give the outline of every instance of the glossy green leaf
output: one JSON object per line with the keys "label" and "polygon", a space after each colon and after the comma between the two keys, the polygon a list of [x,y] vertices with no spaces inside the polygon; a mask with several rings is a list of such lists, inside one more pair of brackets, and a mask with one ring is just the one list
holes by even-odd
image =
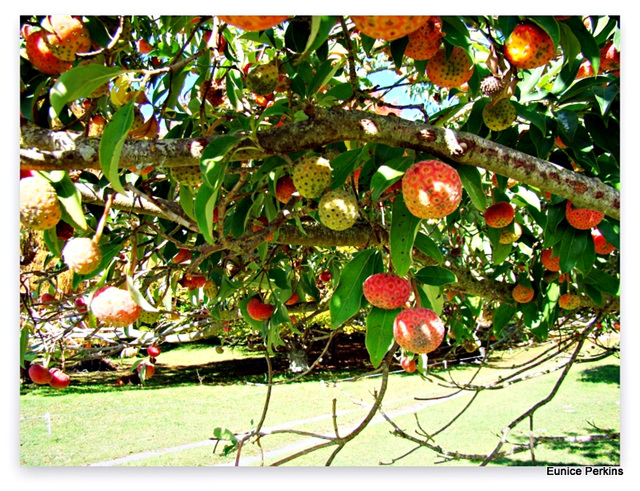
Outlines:
{"label": "glossy green leaf", "polygon": [[114,190],[122,194],[126,194],[119,177],[119,164],[121,152],[134,118],[133,100],[117,110],[109,123],[105,126],[99,147],[99,158],[102,171],[112,186]]}
{"label": "glossy green leaf", "polygon": [[376,368],[380,365],[384,357],[394,344],[393,325],[395,318],[401,309],[387,310],[373,307],[367,316],[366,321],[366,325],[365,344],[373,367]]}
{"label": "glossy green leaf", "polygon": [[516,311],[515,307],[509,304],[505,303],[501,303],[493,312],[493,331],[496,336],[500,336],[503,330],[507,325],[512,318]]}
{"label": "glossy green leaf", "polygon": [[482,178],[477,167],[465,165],[458,165],[456,169],[460,177],[463,187],[467,192],[473,204],[479,211],[484,212],[487,207],[486,198],[482,185]]}
{"label": "glossy green leaf", "polygon": [[82,204],[81,195],[68,175],[67,171],[55,171],[49,173],[49,178],[57,193],[63,212],[63,218],[66,222],[83,231],[87,231],[87,225]]}
{"label": "glossy green leaf", "polygon": [[569,272],[575,267],[580,257],[585,252],[588,240],[592,240],[588,231],[577,230],[570,226],[565,229],[560,246],[559,252],[560,260],[560,267],[562,272]]}
{"label": "glossy green leaf", "polygon": [[214,242],[212,231],[213,231],[213,211],[216,205],[217,197],[217,191],[205,184],[204,184],[199,187],[196,196],[194,206],[195,218],[201,233],[207,242],[212,243]]}
{"label": "glossy green leaf", "polygon": [[410,213],[405,204],[402,195],[398,194],[394,200],[392,213],[391,226],[389,237],[389,241],[392,263],[396,274],[400,276],[405,276],[408,272],[412,262],[412,250],[414,245],[414,241],[421,221],[421,219]]}
{"label": "glossy green leaf", "polygon": [[424,284],[434,286],[442,286],[447,284],[454,283],[458,280],[455,274],[448,270],[437,266],[426,266],[418,271],[414,276],[417,281]]}
{"label": "glossy green leaf", "polygon": [[444,260],[442,253],[439,248],[435,241],[425,234],[420,232],[416,236],[414,244],[416,248],[433,259],[439,264],[442,264]]}

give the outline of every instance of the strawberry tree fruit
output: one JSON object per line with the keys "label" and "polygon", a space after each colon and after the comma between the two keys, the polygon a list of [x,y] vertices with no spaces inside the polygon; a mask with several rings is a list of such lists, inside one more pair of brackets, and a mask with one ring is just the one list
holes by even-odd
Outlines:
{"label": "strawberry tree fruit", "polygon": [[507,39],[504,46],[504,54],[506,58],[513,67],[524,69],[530,69],[542,66],[546,64],[554,57],[555,49],[552,39],[546,31],[540,27],[530,22],[525,22],[517,26],[512,32]]}
{"label": "strawberry tree fruit", "polygon": [[112,286],[107,286],[99,289],[95,292],[90,305],[91,312],[95,315],[96,319],[106,326],[119,327],[124,327],[130,325],[138,319],[142,310],[140,306],[136,304],[130,294],[126,289],[122,289]]}
{"label": "strawberry tree fruit", "polygon": [[157,357],[161,353],[161,349],[156,345],[152,345],[147,348],[147,353],[149,357],[153,357],[153,358]]}
{"label": "strawberry tree fruit", "polygon": [[402,191],[405,203],[409,211],[415,216],[422,218],[441,218],[455,212],[462,200],[462,183],[456,170],[452,167],[439,160],[428,160],[413,164],[405,173],[402,179]]}
{"label": "strawberry tree fruit", "polygon": [[258,298],[254,297],[247,304],[247,313],[252,319],[260,321],[269,319],[272,315],[275,309],[275,306],[270,304],[266,304],[261,301]]}
{"label": "strawberry tree fruit", "polygon": [[222,21],[235,27],[237,27],[247,31],[260,31],[268,29],[275,26],[291,17],[289,16],[259,16],[237,15],[222,15],[217,17]]}
{"label": "strawberry tree fruit", "polygon": [[595,227],[591,232],[592,237],[594,244],[596,254],[606,255],[612,252],[616,249],[613,245],[609,244],[605,238],[600,231]]}
{"label": "strawberry tree fruit", "polygon": [[63,249],[62,254],[64,262],[72,272],[79,274],[88,274],[96,270],[102,261],[102,254],[100,246],[91,239],[86,237],[79,237],[68,240]]}
{"label": "strawberry tree fruit", "polygon": [[319,274],[318,278],[321,282],[325,283],[330,281],[332,277],[332,275],[330,271],[329,270],[325,270]]}
{"label": "strawberry tree fruit", "polygon": [[300,196],[307,198],[316,198],[321,196],[326,189],[330,186],[332,177],[332,169],[329,161],[321,156],[312,156],[304,159],[295,166],[292,173],[293,182]]}
{"label": "strawberry tree fruit", "polygon": [[65,61],[74,61],[76,58],[76,53],[84,53],[90,51],[92,45],[88,29],[80,19],[69,15],[52,15],[47,17],[43,23],[43,38],[54,56]]}
{"label": "strawberry tree fruit", "polygon": [[575,295],[566,293],[560,296],[558,300],[558,305],[562,308],[566,310],[573,310],[579,307],[581,303],[579,295]]}
{"label": "strawberry tree fruit", "polygon": [[203,287],[203,293],[210,299],[212,299],[216,297],[218,293],[218,289],[217,284],[210,280],[208,280]]}
{"label": "strawberry tree fruit", "polygon": [[411,357],[403,355],[400,360],[400,364],[404,371],[408,373],[413,373],[416,371],[417,367],[415,357]]}
{"label": "strawberry tree fruit", "polygon": [[51,380],[50,378],[49,384],[52,388],[59,389],[63,389],[67,387],[70,383],[70,376],[61,370],[53,367],[50,371],[51,375]]}
{"label": "strawberry tree fruit", "polygon": [[517,116],[515,107],[511,101],[507,99],[501,99],[496,102],[490,102],[483,108],[482,115],[485,125],[490,129],[494,131],[501,131],[510,127],[515,120]]}
{"label": "strawberry tree fruit", "polygon": [[608,42],[600,51],[600,64],[599,71],[600,73],[612,71],[613,72],[620,70],[620,53],[613,42]]}
{"label": "strawberry tree fruit", "polygon": [[513,220],[515,216],[515,211],[511,204],[507,202],[498,202],[488,207],[483,215],[488,226],[492,228],[503,228],[509,225]]}
{"label": "strawberry tree fruit", "polygon": [[534,295],[534,290],[526,286],[521,284],[517,284],[512,291],[512,296],[515,301],[519,303],[528,303],[533,299]]}
{"label": "strawberry tree fruit", "polygon": [[455,46],[451,52],[449,57],[447,57],[445,48],[441,47],[435,55],[428,60],[427,64],[426,73],[429,80],[439,87],[448,88],[460,87],[470,79],[473,74],[473,66],[466,52],[462,48]]}
{"label": "strawberry tree fruit", "polygon": [[151,325],[155,324],[158,320],[160,316],[160,312],[152,312],[143,310],[140,312],[139,321],[150,325]]}
{"label": "strawberry tree fruit", "polygon": [[203,177],[199,166],[179,166],[170,168],[170,174],[173,179],[181,185],[192,187],[199,187],[203,182]]}
{"label": "strawberry tree fruit", "polygon": [[595,210],[584,208],[574,208],[571,201],[569,199],[566,204],[566,218],[570,225],[575,228],[581,230],[588,230],[598,226],[604,217],[604,213]]}
{"label": "strawberry tree fruit", "polygon": [[415,60],[426,60],[431,58],[437,53],[441,43],[441,38],[445,35],[442,31],[442,19],[438,16],[430,16],[427,22],[419,28],[408,35],[408,43],[405,49],[405,55]]}
{"label": "strawberry tree fruit", "polygon": [[176,264],[187,261],[191,258],[191,251],[187,249],[179,249],[175,256],[172,258],[172,262]]}
{"label": "strawberry tree fruit", "polygon": [[222,81],[216,81],[206,80],[201,83],[200,89],[200,95],[201,99],[207,100],[213,107],[217,107],[223,104],[225,99],[225,91]]}
{"label": "strawberry tree fruit", "polygon": [[52,53],[49,47],[45,42],[43,38],[43,30],[38,30],[30,33],[25,40],[25,48],[26,56],[34,67],[42,73],[49,75],[56,76],[70,69],[72,65],[70,62],[59,59]]}
{"label": "strawberry tree fruit", "polygon": [[29,378],[35,383],[39,385],[46,385],[51,381],[52,375],[49,369],[40,364],[30,364],[28,371]]}
{"label": "strawberry tree fruit", "polygon": [[151,379],[155,372],[155,366],[151,363],[146,361],[144,362],[139,364],[137,368],[137,371],[140,376],[143,376],[142,372],[144,368],[144,380],[146,380]]}
{"label": "strawberry tree fruit", "polygon": [[292,178],[289,176],[283,176],[276,181],[275,191],[276,197],[278,201],[284,204],[288,203],[292,195],[296,192],[296,188]]}
{"label": "strawberry tree fruit", "polygon": [[56,226],[60,220],[62,215],[62,209],[55,188],[45,179],[39,176],[33,176],[24,178],[20,180],[20,223],[26,227],[37,230],[45,230]]}
{"label": "strawberry tree fruit", "polygon": [[500,244],[511,244],[517,241],[522,235],[522,229],[520,225],[516,222],[514,222],[513,231],[506,227],[501,230],[499,241]]}
{"label": "strawberry tree fruit", "polygon": [[338,231],[346,230],[354,225],[358,218],[358,204],[356,198],[350,193],[342,189],[336,189],[324,193],[319,203],[318,210],[320,220],[327,228]]}
{"label": "strawberry tree fruit", "polygon": [[414,31],[423,25],[429,20],[429,16],[350,16],[356,27],[360,31],[371,38],[391,41],[402,37]]}
{"label": "strawberry tree fruit", "polygon": [[368,277],[363,284],[363,293],[368,302],[374,306],[383,309],[390,310],[403,307],[407,302],[411,294],[411,283],[406,279],[391,273],[377,273]]}
{"label": "strawberry tree fruit", "polygon": [[434,311],[423,306],[401,310],[396,317],[393,324],[393,336],[398,345],[407,351],[416,354],[424,354],[429,353],[438,348],[444,339],[445,331],[445,327],[442,321]]}
{"label": "strawberry tree fruit", "polygon": [[277,85],[279,78],[278,70],[275,65],[271,64],[257,65],[249,71],[246,77],[245,82],[248,89],[255,94],[265,96],[273,93]]}
{"label": "strawberry tree fruit", "polygon": [[541,260],[543,267],[547,270],[556,272],[560,270],[560,256],[552,256],[553,252],[552,248],[548,248],[541,252]]}

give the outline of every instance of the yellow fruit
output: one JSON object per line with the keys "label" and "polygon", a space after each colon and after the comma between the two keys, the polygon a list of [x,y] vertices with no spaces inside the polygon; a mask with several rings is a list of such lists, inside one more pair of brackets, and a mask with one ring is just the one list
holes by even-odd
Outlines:
{"label": "yellow fruit", "polygon": [[63,259],[65,263],[73,273],[84,274],[89,274],[97,269],[102,260],[102,255],[100,247],[89,238],[83,237],[69,239],[62,250]]}
{"label": "yellow fruit", "polygon": [[317,156],[312,156],[306,158],[302,161],[293,169],[292,176],[293,182],[300,196],[307,198],[318,198],[331,185],[332,169],[329,161],[323,157]]}
{"label": "yellow fruit", "polygon": [[484,122],[488,128],[494,131],[501,131],[510,127],[515,120],[517,115],[515,107],[508,99],[502,99],[495,103],[489,102],[484,108],[482,114]]}
{"label": "yellow fruit", "polygon": [[324,194],[320,201],[318,211],[321,222],[328,228],[339,231],[347,229],[354,225],[358,217],[358,207],[356,198],[350,193],[341,189],[335,189]]}
{"label": "yellow fruit", "polygon": [[56,226],[61,218],[62,211],[55,188],[46,180],[39,176],[32,176],[20,179],[20,221],[25,227],[38,230],[45,230]]}

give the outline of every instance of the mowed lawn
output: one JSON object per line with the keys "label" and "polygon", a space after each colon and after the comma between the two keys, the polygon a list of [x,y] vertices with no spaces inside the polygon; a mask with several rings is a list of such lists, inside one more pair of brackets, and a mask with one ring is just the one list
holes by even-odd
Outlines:
{"label": "mowed lawn", "polygon": [[[20,461],[22,466],[75,466],[100,465],[147,466],[204,466],[233,464],[236,455],[222,456],[223,444],[210,440],[216,427],[242,432],[250,431],[260,419],[267,393],[264,375],[231,377],[235,359],[247,357],[246,353],[227,349],[223,355],[206,346],[186,346],[159,355],[156,375],[142,388],[133,386],[117,387],[113,384],[122,373],[96,372],[74,376],[72,385],[64,391],[30,385],[20,396]],[[334,399],[340,435],[345,435],[362,420],[380,385],[380,376],[351,379],[345,372],[332,379],[330,375],[314,376],[314,380],[274,385],[263,430],[268,433],[285,428],[334,436],[332,409]],[[534,415],[534,434],[546,436],[582,435],[620,429],[620,358],[611,356],[595,363],[575,364],[555,398]],[[450,427],[436,436],[435,442],[445,450],[466,453],[488,453],[496,446],[502,428],[550,392],[560,373],[556,371],[497,390],[483,390],[471,405]],[[463,392],[449,398],[429,399],[454,394],[452,390],[400,371],[391,374],[382,410],[401,428],[414,436],[419,425],[429,435],[443,427],[463,409],[474,393]],[[336,466],[423,466],[478,465],[465,460],[445,461],[433,452],[390,434],[392,427],[379,415],[357,438],[346,446],[332,463]],[[536,465],[615,465],[620,463],[619,441],[579,445],[562,443],[540,446],[535,452]],[[259,447],[254,442],[243,447],[241,465],[268,465],[321,441],[307,436],[279,433],[262,437]],[[506,371],[469,365],[435,370],[462,383],[474,375],[477,384],[489,383]],[[323,466],[332,449],[324,449],[299,458],[285,465]],[[531,453],[525,452],[491,463],[498,466],[531,465]],[[506,354],[505,367],[533,356],[536,349],[520,349]],[[526,420],[511,435],[508,441],[524,441],[530,421]]]}

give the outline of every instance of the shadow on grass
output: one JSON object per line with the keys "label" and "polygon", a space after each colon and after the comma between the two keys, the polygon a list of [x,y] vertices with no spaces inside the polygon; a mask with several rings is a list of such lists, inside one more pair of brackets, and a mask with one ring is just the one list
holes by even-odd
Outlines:
{"label": "shadow on grass", "polygon": [[617,365],[603,365],[597,367],[589,368],[582,371],[580,381],[591,383],[603,383],[620,385],[620,367]]}

